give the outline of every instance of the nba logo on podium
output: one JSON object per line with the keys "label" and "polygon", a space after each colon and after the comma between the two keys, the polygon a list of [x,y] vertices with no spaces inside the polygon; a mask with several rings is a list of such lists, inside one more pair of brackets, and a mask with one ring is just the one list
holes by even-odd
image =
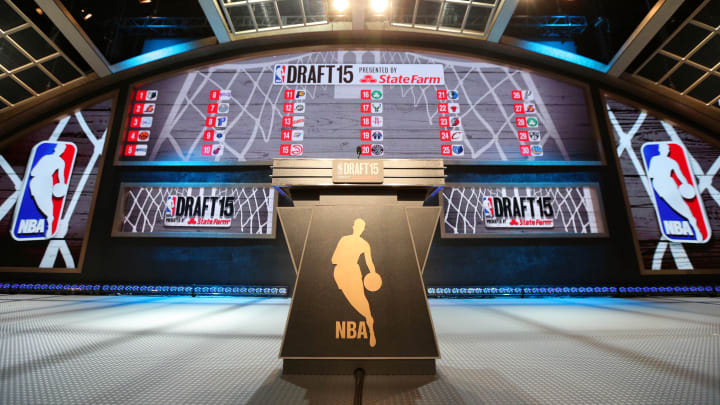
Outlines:
{"label": "nba logo on podium", "polygon": [[57,233],[67,197],[69,183],[77,153],[77,146],[70,142],[44,141],[35,145],[32,149],[16,205],[11,231],[11,236],[18,241],[46,240],[52,238]]}
{"label": "nba logo on podium", "polygon": [[167,199],[165,213],[165,217],[174,217],[176,212],[176,210],[177,196],[168,196]]}
{"label": "nba logo on podium", "polygon": [[494,214],[493,197],[483,197],[483,210],[484,218],[494,218],[495,216]]}
{"label": "nba logo on podium", "polygon": [[689,162],[689,155],[682,144],[674,142],[647,142],[641,146],[641,153],[649,184],[652,193],[651,197],[656,213],[660,230],[669,241],[680,243],[705,243],[711,238],[711,229],[692,169]]}

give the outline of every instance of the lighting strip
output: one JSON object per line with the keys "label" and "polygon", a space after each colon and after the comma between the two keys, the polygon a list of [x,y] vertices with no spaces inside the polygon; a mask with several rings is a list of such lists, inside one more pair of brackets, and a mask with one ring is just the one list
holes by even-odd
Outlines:
{"label": "lighting strip", "polygon": [[55,293],[97,295],[117,294],[138,295],[214,295],[237,296],[273,296],[284,297],[288,296],[288,288],[284,286],[261,286],[231,285],[227,286],[219,285],[148,285],[126,284],[95,284],[11,283],[0,283],[0,292],[15,294],[20,293]]}
{"label": "lighting strip", "polygon": [[433,298],[467,298],[487,296],[518,296],[522,297],[529,296],[656,296],[679,295],[695,295],[714,296],[720,293],[720,285],[714,287],[709,286],[535,286],[513,287],[431,287],[427,288],[427,296]]}

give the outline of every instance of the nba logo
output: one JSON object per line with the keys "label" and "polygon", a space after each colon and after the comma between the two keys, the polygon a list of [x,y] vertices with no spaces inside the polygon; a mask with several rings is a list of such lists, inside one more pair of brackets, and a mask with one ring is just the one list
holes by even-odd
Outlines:
{"label": "nba logo", "polygon": [[640,147],[644,165],[652,192],[651,198],[655,209],[661,233],[671,242],[686,243],[705,243],[711,238],[711,229],[689,161],[689,155],[682,144],[674,142],[647,142]]}
{"label": "nba logo", "polygon": [[484,218],[493,218],[495,217],[494,213],[493,202],[493,197],[483,197],[483,208]]}
{"label": "nba logo", "polygon": [[176,212],[176,210],[177,196],[168,196],[167,199],[165,213],[165,217],[174,217]]}
{"label": "nba logo", "polygon": [[57,232],[67,196],[69,184],[77,153],[77,146],[72,142],[44,141],[35,145],[32,150],[16,206],[11,231],[11,236],[18,241],[46,240],[52,238]]}
{"label": "nba logo", "polygon": [[286,66],[284,65],[276,65],[275,68],[274,83],[277,84],[282,84],[285,82],[285,78]]}

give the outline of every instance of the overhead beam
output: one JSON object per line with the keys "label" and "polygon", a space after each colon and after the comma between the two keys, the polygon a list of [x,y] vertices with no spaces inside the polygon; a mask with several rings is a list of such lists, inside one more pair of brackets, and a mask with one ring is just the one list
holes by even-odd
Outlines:
{"label": "overhead beam", "polygon": [[35,0],[36,3],[48,17],[95,73],[100,77],[110,76],[111,72],[109,64],[105,58],[67,10],[58,0]]}
{"label": "overhead beam", "polygon": [[221,11],[216,1],[212,0],[198,0],[208,22],[212,29],[214,34],[217,39],[218,43],[223,43],[231,41],[230,30],[224,19]]}
{"label": "overhead beam", "polygon": [[667,22],[679,7],[683,4],[684,0],[662,0],[657,2],[654,6],[609,63],[609,68],[607,74],[614,77],[619,77],[643,50],[652,39]]}
{"label": "overhead beam", "polygon": [[497,8],[494,14],[494,18],[490,26],[489,32],[487,33],[486,40],[492,42],[499,42],[515,10],[519,0],[503,0]]}

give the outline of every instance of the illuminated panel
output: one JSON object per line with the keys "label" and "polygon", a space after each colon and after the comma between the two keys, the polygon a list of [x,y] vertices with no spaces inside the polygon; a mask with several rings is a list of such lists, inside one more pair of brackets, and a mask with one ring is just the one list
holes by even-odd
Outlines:
{"label": "illuminated panel", "polygon": [[275,238],[275,209],[277,202],[275,189],[266,184],[151,184],[141,184],[123,183],[121,187],[114,225],[113,236],[202,237],[214,237]]}
{"label": "illuminated panel", "polygon": [[274,158],[440,158],[449,163],[502,164],[599,164],[602,160],[586,103],[586,88],[509,67],[473,60],[419,53],[383,50],[349,50],[290,54],[237,61],[203,68],[137,86],[131,90],[132,97],[117,158],[119,164],[152,165],[226,165],[270,162]]}
{"label": "illuminated panel", "polygon": [[720,180],[716,177],[720,164],[720,147],[708,139],[696,137],[644,111],[608,98],[607,102],[608,118],[612,129],[632,222],[643,274],[692,273],[720,273],[720,241],[717,236],[720,231]]}
{"label": "illuminated panel", "polygon": [[442,189],[443,222],[441,230],[443,238],[536,237],[558,237],[607,236],[607,232],[597,184],[506,184],[477,184],[449,185]]}
{"label": "illuminated panel", "polygon": [[112,100],[107,100],[62,117],[56,121],[39,129],[11,140],[0,148],[0,245],[2,249],[0,256],[0,271],[80,271],[85,240],[98,177],[98,167],[104,150],[108,124],[111,116]]}

